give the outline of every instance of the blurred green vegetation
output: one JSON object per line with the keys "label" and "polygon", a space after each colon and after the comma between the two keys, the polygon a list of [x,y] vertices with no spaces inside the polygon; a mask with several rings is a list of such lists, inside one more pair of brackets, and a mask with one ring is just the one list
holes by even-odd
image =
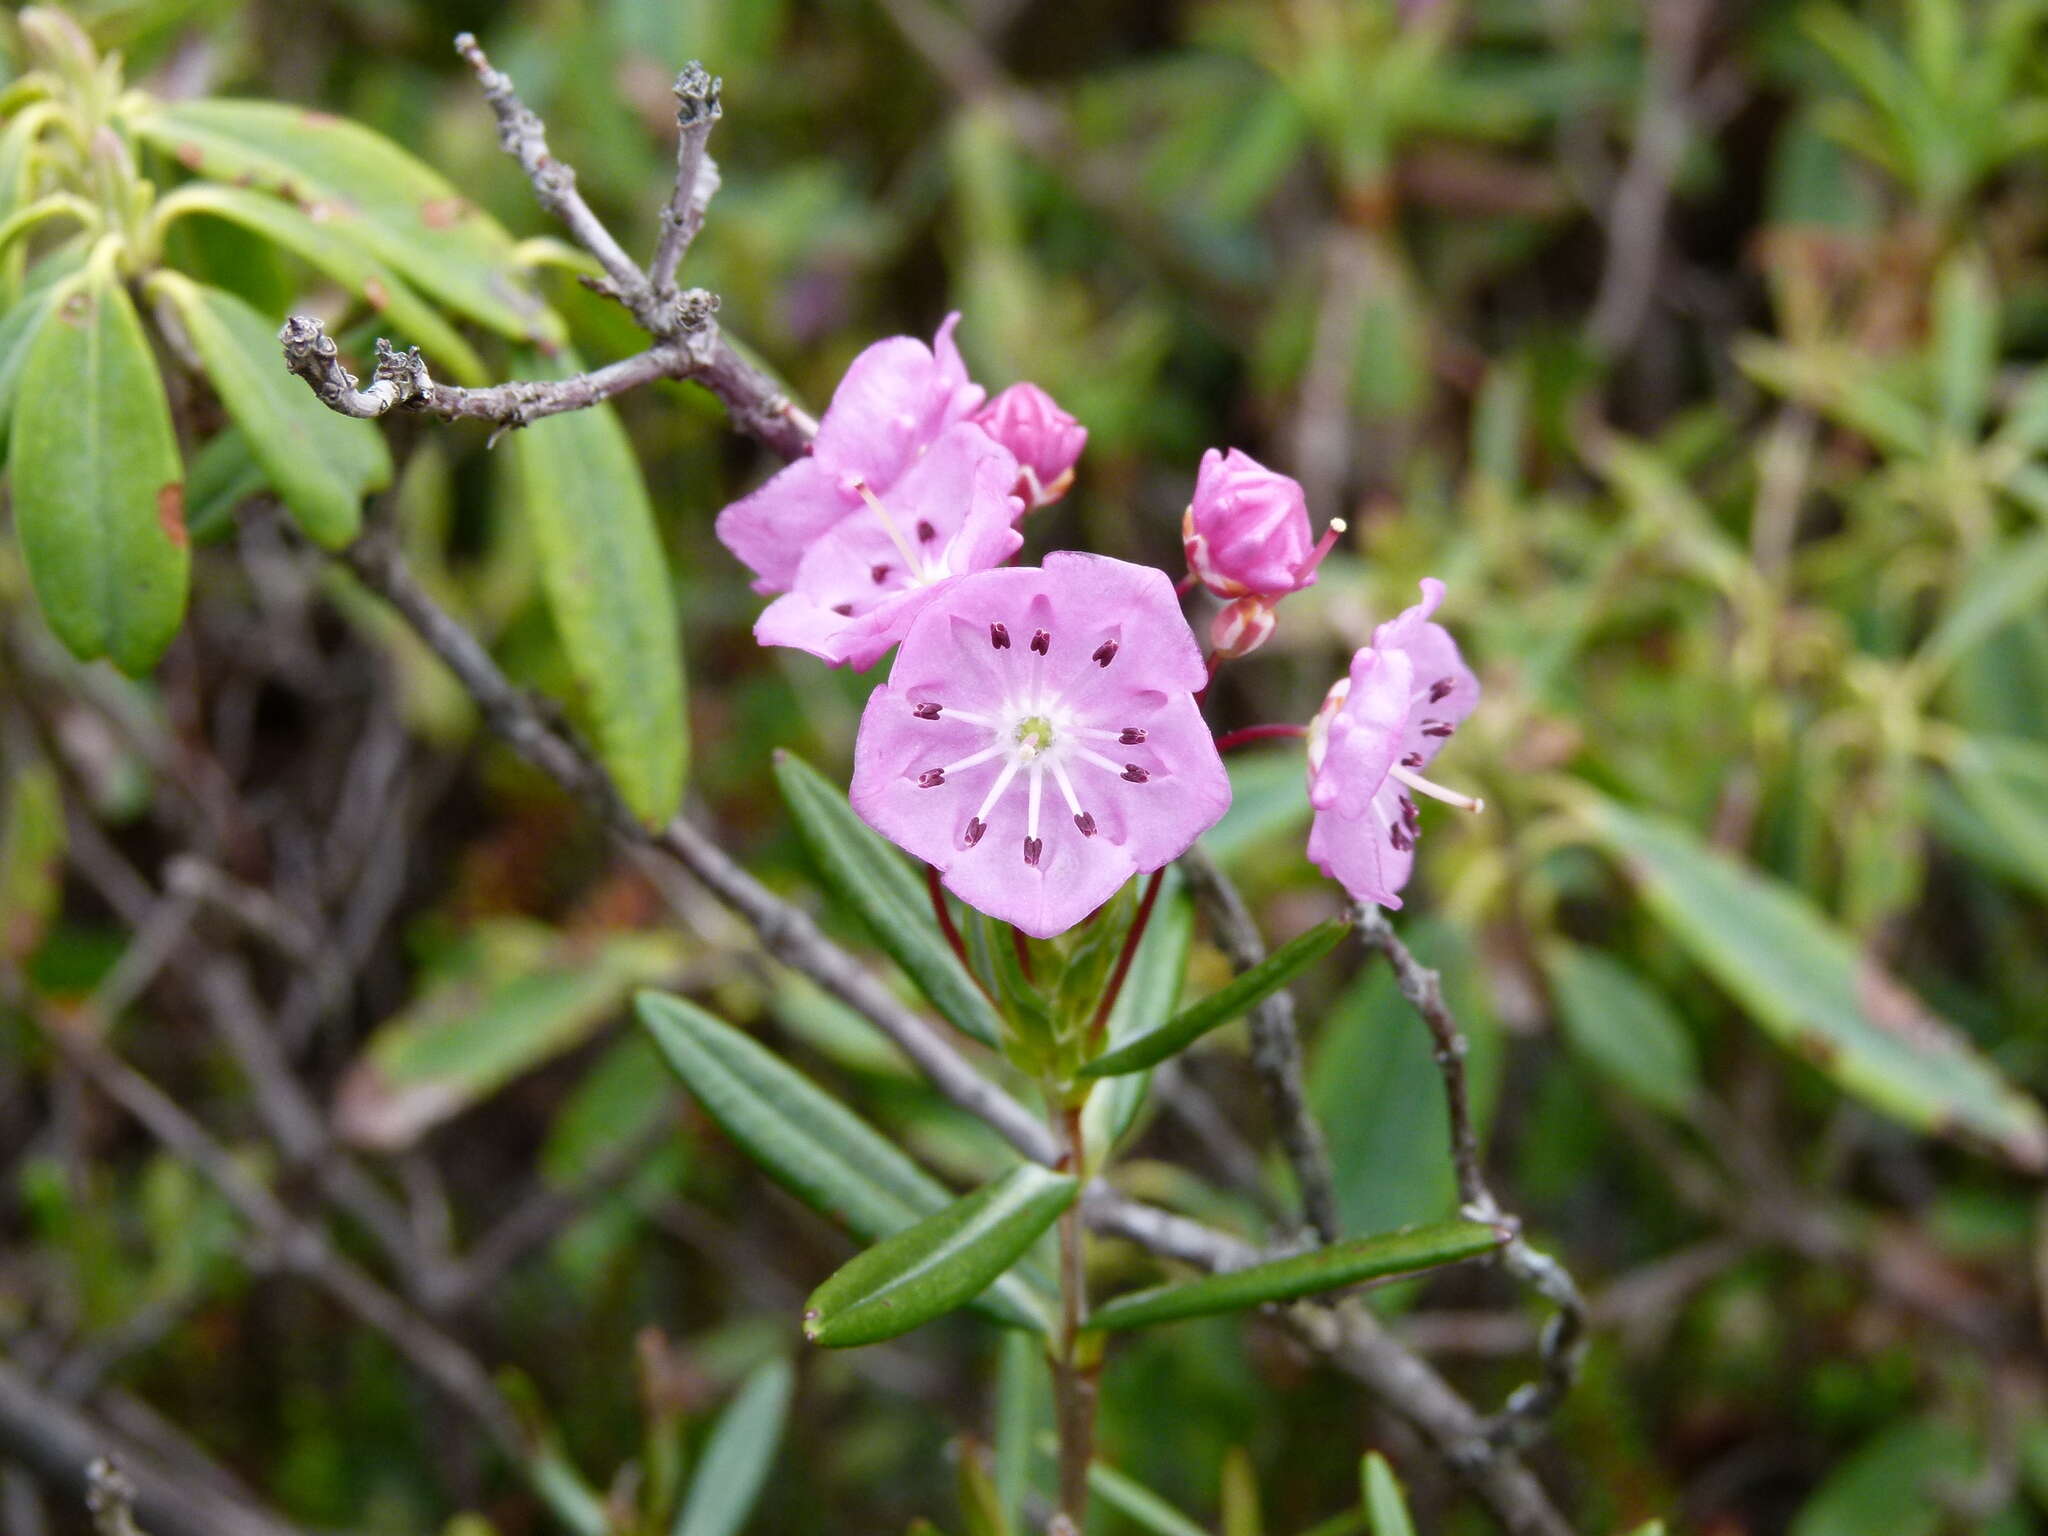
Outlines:
{"label": "blurred green vegetation", "polygon": [[[407,146],[522,238],[554,237],[447,42],[468,27],[517,81],[600,214],[645,251],[673,169],[673,71],[695,57],[724,78],[719,193],[685,276],[722,296],[721,321],[814,406],[868,341],[965,312],[959,339],[978,380],[1040,382],[1092,431],[1075,492],[1028,525],[1027,553],[1079,546],[1179,569],[1178,521],[1203,447],[1232,443],[1297,476],[1352,532],[1264,650],[1221,675],[1217,721],[1306,720],[1351,651],[1431,573],[1487,694],[1439,770],[1489,801],[1481,818],[1432,815],[1401,931],[1445,979],[1466,1028],[1498,1186],[1595,1299],[1588,1373],[1533,1461],[1587,1531],[2020,1533],[2048,1523],[2048,1359],[2040,1313],[2041,1089],[2048,1068],[2048,7],[2014,0],[1725,5],[1604,0],[1101,0],[561,0],[499,5],[408,0],[112,0],[68,7],[158,95],[261,95],[359,118]],[[396,696],[443,814],[415,821],[397,898],[306,1051],[344,1126],[417,1205],[473,1237],[533,1177],[561,1189],[637,1133],[652,1153],[460,1325],[486,1359],[522,1373],[564,1456],[597,1485],[638,1455],[623,1505],[687,1460],[741,1381],[796,1345],[799,1303],[848,1250],[679,1102],[619,1013],[636,980],[665,976],[771,1043],[960,1182],[995,1166],[989,1132],[937,1100],[857,1019],[753,963],[714,917],[681,938],[657,928],[651,895],[531,772],[484,739],[455,685],[356,588],[312,585],[319,663]],[[0,1342],[49,1360],[161,1317],[112,1374],[297,1519],[364,1532],[425,1532],[468,1509],[513,1536],[555,1517],[441,1419],[400,1359],[309,1294],[253,1268],[227,1207],[193,1171],[94,1109],[29,1021],[88,997],[140,940],[89,877],[62,873],[61,795],[147,868],[178,849],[205,775],[150,746],[203,739],[231,707],[251,713],[235,795],[261,806],[333,777],[319,684],[214,693],[270,601],[230,540],[194,561],[193,632],[154,683],[73,668],[36,629],[13,551],[2,555],[0,826]],[[714,513],[770,467],[700,390],[660,383],[619,402],[669,556],[692,676],[692,801],[775,888],[816,907],[819,884],[765,769],[772,746],[842,771],[869,678],[752,644],[758,601],[710,532]],[[1120,1344],[1103,1380],[1108,1460],[1213,1529],[1242,1449],[1268,1532],[1301,1532],[1359,1502],[1359,1455],[1378,1446],[1398,1463],[1425,1531],[1488,1528],[1400,1430],[1259,1321],[1200,1319]],[[952,1320],[863,1356],[802,1355],[793,1416],[754,1530],[959,1529],[947,1440],[995,1432],[1000,1340]],[[1347,947],[1299,987],[1311,1076],[1353,1232],[1451,1215],[1452,1183],[1429,1044],[1386,978]],[[391,422],[396,507],[415,563],[524,683],[575,698],[503,466],[478,427]],[[1303,858],[1299,762],[1278,752],[1237,763],[1238,806],[1213,840],[1277,942],[1337,909]],[[1527,1374],[1537,1318],[1485,1271],[1374,1293],[1384,1314],[1484,1403]],[[133,998],[112,1038],[260,1168],[246,1091],[186,1003]],[[1127,1142],[1132,1190],[1257,1236],[1259,1203],[1210,1186],[1201,1140],[1150,1106]],[[232,245],[191,258],[266,315],[334,297],[312,271]],[[588,360],[639,349],[628,316],[545,264],[539,279]],[[1187,1068],[1262,1148],[1264,1114],[1235,1028],[1211,1037]],[[435,1030],[496,1027],[514,1043],[442,1081]],[[437,1092],[409,1104],[376,1074],[410,1059]],[[1105,1288],[1155,1279],[1150,1262],[1106,1246]],[[1143,1529],[1105,1501],[1096,1536]],[[377,324],[344,333],[360,372]],[[1225,974],[1198,942],[1193,982]]]}

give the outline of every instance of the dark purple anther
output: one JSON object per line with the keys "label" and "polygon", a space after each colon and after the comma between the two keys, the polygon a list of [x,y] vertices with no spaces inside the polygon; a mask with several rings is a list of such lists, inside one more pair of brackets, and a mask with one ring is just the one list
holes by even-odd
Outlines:
{"label": "dark purple anther", "polygon": [[1450,722],[1426,719],[1421,724],[1421,734],[1436,738],[1448,738],[1452,736],[1455,728]]}
{"label": "dark purple anther", "polygon": [[1050,637],[1049,632],[1043,629],[1037,629],[1030,642],[1030,649],[1041,656],[1045,655],[1049,652]]}
{"label": "dark purple anther", "polygon": [[1416,752],[1407,754],[1401,758],[1401,765],[1410,769],[1420,769],[1426,764],[1422,753]]}
{"label": "dark purple anther", "polygon": [[840,603],[833,606],[832,611],[843,617],[850,617],[854,611],[851,603]]}
{"label": "dark purple anther", "polygon": [[1147,738],[1147,731],[1143,728],[1126,727],[1122,729],[1118,739],[1120,744],[1128,745],[1143,744]]}
{"label": "dark purple anther", "polygon": [[992,646],[997,649],[1008,649],[1011,643],[1010,638],[1006,625],[1000,622],[995,622],[990,625],[990,636]]}
{"label": "dark purple anther", "polygon": [[1452,692],[1455,686],[1455,679],[1448,677],[1439,679],[1431,685],[1428,695],[1428,700],[1431,704],[1440,702]]}
{"label": "dark purple anther", "polygon": [[1136,784],[1146,783],[1151,776],[1149,771],[1135,764],[1126,764],[1121,776],[1125,780]]}
{"label": "dark purple anther", "polygon": [[884,562],[872,566],[870,572],[871,580],[878,585],[884,582],[890,573],[892,567]]}
{"label": "dark purple anther", "polygon": [[1092,654],[1092,658],[1099,666],[1107,668],[1119,649],[1119,643],[1115,638],[1104,641]]}
{"label": "dark purple anther", "polygon": [[919,520],[915,530],[917,538],[922,542],[928,542],[936,538],[936,531],[933,525],[927,520]]}
{"label": "dark purple anther", "polygon": [[1396,824],[1390,828],[1390,840],[1393,847],[1398,851],[1408,851],[1412,846],[1412,841],[1406,830],[1400,824]]}
{"label": "dark purple anther", "polygon": [[967,825],[964,835],[964,846],[971,848],[979,842],[987,830],[986,824],[978,817],[972,817]]}
{"label": "dark purple anther", "polygon": [[1074,822],[1083,836],[1095,836],[1097,829],[1095,821],[1091,813],[1084,811],[1075,815]]}
{"label": "dark purple anther", "polygon": [[945,775],[944,770],[935,768],[922,773],[917,781],[920,788],[931,788],[941,786],[945,781]]}
{"label": "dark purple anther", "polygon": [[1024,861],[1027,866],[1036,867],[1039,863],[1043,845],[1041,839],[1034,837],[1026,837],[1024,841],[1023,850]]}
{"label": "dark purple anther", "polygon": [[920,720],[936,720],[940,718],[942,706],[936,702],[921,702],[914,705],[913,714]]}

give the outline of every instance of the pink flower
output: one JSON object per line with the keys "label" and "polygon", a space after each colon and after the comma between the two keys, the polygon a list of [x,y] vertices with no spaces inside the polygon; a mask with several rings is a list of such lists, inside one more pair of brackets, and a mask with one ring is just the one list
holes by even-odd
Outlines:
{"label": "pink flower", "polygon": [[1088,438],[1086,428],[1058,406],[1044,390],[1025,381],[1004,389],[968,418],[1015,455],[1021,467],[1020,493],[1025,495],[1028,508],[1042,507],[1058,500],[1073,483],[1075,466]]}
{"label": "pink flower", "polygon": [[1235,448],[1223,454],[1212,448],[1202,458],[1193,498],[1184,516],[1183,535],[1190,570],[1212,593],[1227,600],[1256,595],[1272,601],[1314,583],[1316,567],[1347,525],[1334,519],[1320,544],[1312,538],[1303,490],[1293,478],[1273,472]]}
{"label": "pink flower", "polygon": [[1308,747],[1309,797],[1315,813],[1307,847],[1309,859],[1358,899],[1399,909],[1399,891],[1411,874],[1420,813],[1409,792],[1425,794],[1464,809],[1479,811],[1484,802],[1438,786],[1420,773],[1478,702],[1479,685],[1447,632],[1429,619],[1443,598],[1443,583],[1432,578],[1421,581],[1422,601],[1376,629],[1371,644],[1354,653],[1348,676],[1333,685],[1310,732]]}
{"label": "pink flower", "polygon": [[858,485],[885,496],[943,431],[982,405],[985,392],[970,380],[951,336],[960,318],[956,311],[943,321],[930,348],[912,337],[890,337],[868,347],[850,364],[821,420],[810,454],[784,468],[757,490],[724,508],[717,521],[717,536],[756,574],[755,590],[766,594],[790,590],[803,554],[845,516],[863,508]]}
{"label": "pink flower", "polygon": [[948,581],[971,572],[987,570],[1008,560],[1023,541],[1013,525],[1024,504],[1010,492],[1019,477],[1015,458],[975,426],[959,422],[945,431],[884,496],[865,491],[862,505],[801,551],[791,590],[771,603],[755,625],[760,644],[798,647],[831,662],[864,670],[904,636],[914,619]]}
{"label": "pink flower", "polygon": [[1229,806],[1230,785],[1193,695],[1206,681],[1206,667],[1165,573],[1105,557],[1054,552],[1041,569],[1010,568],[964,577],[934,596],[908,631],[886,684],[871,695],[860,726],[851,792],[852,807],[875,829],[938,869],[961,900],[1036,937],[1051,937],[1083,920],[1134,874],[1156,870],[1182,853]]}

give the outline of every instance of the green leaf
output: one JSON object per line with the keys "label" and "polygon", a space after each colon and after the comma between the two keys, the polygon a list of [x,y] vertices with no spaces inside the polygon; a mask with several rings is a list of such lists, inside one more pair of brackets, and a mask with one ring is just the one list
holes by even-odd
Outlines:
{"label": "green leaf", "polygon": [[804,1315],[805,1336],[826,1347],[850,1347],[895,1337],[970,1302],[1010,1268],[1075,1200],[1078,1180],[1029,1163],[1017,1165],[984,1187],[873,1246],[846,1264],[811,1295]]}
{"label": "green leaf", "polygon": [[593,940],[566,938],[527,920],[499,919],[480,926],[447,970],[426,980],[411,1005],[378,1028],[343,1080],[337,1096],[336,1123],[343,1136],[355,1144],[390,1151],[409,1146],[428,1130],[484,1100],[508,1082],[583,1042],[618,1011],[635,989],[670,973],[682,958],[678,940],[670,934],[621,932]]}
{"label": "green leaf", "polygon": [[1088,1471],[1089,1486],[1095,1496],[1150,1536],[1209,1536],[1202,1528],[1149,1489],[1098,1459],[1090,1463]]}
{"label": "green leaf", "polygon": [[1867,1536],[1876,1531],[1888,1536],[1932,1536],[1949,1527],[1936,1491],[1941,1485],[1966,1486],[1975,1473],[1977,1458],[1969,1436],[1954,1425],[1931,1419],[1915,1419],[1893,1424],[1836,1465],[1798,1513],[1791,1526],[1791,1536]]}
{"label": "green leaf", "polygon": [[60,296],[58,278],[76,273],[78,262],[46,257],[30,274],[30,286],[0,320],[0,455],[4,455],[19,380],[32,344]]}
{"label": "green leaf", "polygon": [[175,634],[185,607],[190,555],[183,517],[182,469],[162,380],[136,312],[109,260],[96,260],[84,275],[64,285],[51,315],[38,329],[22,368],[14,409],[11,455],[15,521],[33,587],[54,632],[80,660],[108,657],[131,675],[146,672]]}
{"label": "green leaf", "polygon": [[1967,652],[2048,594],[2048,531],[2039,531],[2012,540],[1983,556],[1935,628],[1915,654],[1911,666],[1924,688],[1932,685]]}
{"label": "green leaf", "polygon": [[1987,1143],[2027,1170],[2048,1168],[2048,1125],[2037,1102],[2012,1087],[1966,1040],[1866,956],[1795,890],[1711,851],[1680,823],[1623,809],[1611,801],[1588,797],[1584,816],[1595,838],[1627,865],[1647,905],[1689,952],[1778,1042],[1811,1061],[1846,1090],[1911,1127]]}
{"label": "green leaf", "polygon": [[1353,926],[1350,915],[1328,920],[1293,939],[1215,993],[1185,1009],[1161,1027],[1108,1052],[1082,1067],[1080,1075],[1085,1078],[1112,1076],[1154,1066],[1182,1050],[1203,1035],[1240,1016],[1289,983],[1343,939]]}
{"label": "green leaf", "polygon": [[[550,416],[514,433],[525,520],[533,536],[551,614],[579,688],[598,751],[630,809],[649,825],[666,822],[678,808],[686,773],[688,745],[682,646],[665,554],[633,446],[609,405]],[[581,366],[566,350],[552,360],[555,373],[562,377]],[[525,360],[543,373],[550,365],[536,356]]]}
{"label": "green leaf", "polygon": [[1935,313],[1933,350],[1939,415],[1944,429],[1960,437],[1974,439],[1997,367],[1998,309],[1991,279],[1981,263],[1966,254],[1950,257],[1937,276],[1934,294]]}
{"label": "green leaf", "polygon": [[1363,1499],[1368,1518],[1371,1536],[1414,1536],[1414,1528],[1399,1481],[1384,1456],[1375,1450],[1364,1457],[1361,1468]]}
{"label": "green leaf", "polygon": [[1222,1466],[1220,1495],[1221,1511],[1221,1536],[1264,1536],[1256,1474],[1249,1455],[1242,1446],[1232,1446],[1226,1456]]}
{"label": "green leaf", "polygon": [[195,283],[174,272],[160,271],[151,278],[148,290],[168,302],[267,479],[309,538],[326,549],[340,549],[359,534],[364,496],[391,483],[392,465],[381,431],[372,423],[331,412],[281,366],[274,324],[234,295]]}
{"label": "green leaf", "polygon": [[188,532],[194,544],[204,547],[225,537],[232,530],[235,513],[247,500],[269,488],[268,478],[249,447],[248,440],[237,427],[227,426],[190,457],[187,464]]}
{"label": "green leaf", "polygon": [[1012,1527],[1003,1510],[995,1483],[982,1463],[977,1447],[972,1442],[962,1441],[955,1445],[958,1492],[966,1536],[1011,1536]]}
{"label": "green leaf", "polygon": [[[1178,868],[1170,866],[1150,922],[1104,1030],[1105,1043],[1111,1050],[1161,1027],[1175,1010],[1186,974],[1195,928],[1194,906]],[[1099,1083],[1084,1108],[1085,1143],[1092,1164],[1107,1158],[1137,1116],[1149,1083],[1147,1072],[1125,1073]]]}
{"label": "green leaf", "polygon": [[1966,740],[1950,762],[1956,792],[1990,832],[1998,867],[2023,879],[2037,892],[2048,898],[2048,745],[2028,740],[1978,737]]}
{"label": "green leaf", "polygon": [[996,1396],[994,1448],[997,1506],[1006,1522],[1015,1527],[1023,1524],[1025,1501],[1030,1488],[1031,1450],[1049,1413],[1047,1358],[1043,1344],[1027,1333],[1011,1331],[1002,1336]]}
{"label": "green leaf", "polygon": [[413,286],[357,241],[270,195],[214,182],[195,182],[180,188],[157,204],[157,229],[167,229],[180,217],[205,214],[242,228],[291,253],[353,293],[390,322],[400,344],[421,346],[435,375],[470,385],[482,383],[488,375],[474,349]]}
{"label": "green leaf", "polygon": [[739,1536],[764,1486],[785,1427],[795,1377],[788,1361],[778,1357],[757,1368],[747,1379],[711,1430],[682,1508],[672,1528],[672,1536]]}
{"label": "green leaf", "polygon": [[1000,1039],[1000,1022],[990,1001],[936,928],[927,891],[897,851],[863,823],[851,809],[844,792],[795,754],[779,749],[774,753],[774,772],[782,794],[814,863],[833,894],[860,917],[879,947],[890,956],[948,1022],[983,1043],[994,1047]]}
{"label": "green leaf", "polygon": [[60,786],[56,775],[46,763],[31,760],[18,767],[6,781],[0,800],[0,962],[19,963],[34,951],[59,907],[61,870],[66,841]]}
{"label": "green leaf", "polygon": [[1675,1115],[1685,1115],[1701,1092],[1693,1040],[1663,998],[1626,965],[1604,953],[1558,941],[1545,948],[1543,956],[1564,1033],[1573,1048],[1601,1074],[1650,1105]]}
{"label": "green leaf", "polygon": [[[754,1041],[683,998],[643,991],[637,999],[638,1012],[671,1066],[726,1134],[777,1182],[814,1209],[839,1222],[865,1242],[881,1239],[944,1207],[951,1197],[946,1188],[864,1121]],[[1005,1322],[1042,1331],[1049,1325],[1050,1303],[1020,1276],[1005,1276],[982,1302],[983,1309]]]}
{"label": "green leaf", "polygon": [[1121,1331],[1184,1318],[1240,1311],[1396,1275],[1406,1275],[1480,1256],[1499,1246],[1503,1235],[1491,1226],[1458,1219],[1355,1240],[1179,1284],[1152,1288],[1114,1299],[1091,1313],[1087,1327],[1102,1331]]}
{"label": "green leaf", "polygon": [[461,196],[445,179],[387,138],[351,121],[279,103],[243,100],[196,99],[147,103],[130,118],[136,134],[189,169],[215,181],[251,185],[276,194],[330,231],[354,241],[436,297],[507,337],[558,344],[561,326],[526,286],[510,236],[494,219]]}

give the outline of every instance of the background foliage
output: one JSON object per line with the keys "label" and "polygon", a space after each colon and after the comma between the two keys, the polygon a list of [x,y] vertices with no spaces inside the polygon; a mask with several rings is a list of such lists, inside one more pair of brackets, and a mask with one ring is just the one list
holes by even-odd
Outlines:
{"label": "background foliage", "polygon": [[[1590,1290],[1599,1327],[1585,1377],[1535,1461],[1590,1532],[1658,1516],[1699,1532],[2029,1531],[2048,1517],[2048,1383],[2038,1275],[2048,1012],[2048,315],[2044,8],[2017,3],[1110,3],[364,4],[140,0],[71,9],[159,100],[258,95],[355,117],[405,145],[488,211],[584,359],[637,350],[630,319],[578,287],[446,42],[470,26],[539,110],[598,210],[644,249],[671,169],[673,70],[695,56],[725,78],[721,189],[687,276],[722,295],[722,320],[814,404],[866,341],[965,311],[961,342],[980,380],[1036,379],[1092,428],[1077,491],[1034,523],[1033,549],[1081,545],[1178,568],[1178,521],[1203,447],[1233,442],[1294,474],[1354,532],[1262,653],[1223,675],[1219,720],[1306,719],[1350,648],[1433,572],[1488,695],[1445,765],[1489,799],[1481,819],[1434,818],[1402,932],[1447,978],[1474,1050],[1497,1184]],[[0,1333],[9,1361],[98,1412],[175,1427],[308,1524],[410,1533],[468,1511],[507,1533],[542,1529],[636,1456],[618,1507],[656,1507],[720,1433],[751,1446],[796,1394],[755,1528],[791,1532],[960,1524],[944,1442],[997,1427],[1000,1342],[963,1321],[852,1356],[797,1353],[797,1309],[846,1239],[768,1186],[663,1075],[624,1001],[644,981],[688,992],[802,1065],[961,1188],[996,1166],[989,1133],[936,1100],[860,1022],[779,971],[708,904],[684,928],[573,809],[485,735],[448,675],[273,511],[330,545],[286,459],[225,474],[222,428],[251,418],[199,333],[195,372],[154,331],[187,465],[191,603],[162,661],[139,640],[135,681],[67,658],[27,594],[22,401],[16,404],[12,539],[0,547]],[[235,976],[319,1092],[378,1193],[337,1197],[343,1248],[373,1258],[374,1211],[395,1210],[429,1253],[552,1191],[581,1190],[574,1219],[444,1315],[539,1418],[547,1501],[439,1412],[402,1359],[276,1269],[207,1182],[110,1108],[45,1042],[49,1020],[83,1016],[290,1199],[318,1200],[323,1178],[277,1145],[217,1023]],[[732,847],[854,945],[764,768],[775,744],[841,772],[867,681],[751,644],[756,601],[710,533],[712,513],[766,469],[702,392],[664,383],[619,402],[690,655],[691,799]],[[1357,1529],[1359,1453],[1378,1446],[1400,1466],[1426,1530],[1485,1525],[1388,1421],[1258,1322],[1197,1320],[1120,1345],[1104,1384],[1106,1454],[1210,1530]],[[492,449],[482,428],[390,420],[329,463],[358,489],[384,484],[414,562],[522,681],[561,699],[660,804],[671,770],[580,658],[574,604],[541,580],[578,484],[640,495],[609,438],[566,469],[539,429]],[[1385,975],[1344,946],[1302,980],[1312,1080],[1354,1232],[1450,1215],[1453,1188],[1429,1047]],[[1184,1065],[1237,1128],[1228,1138],[1151,1104],[1133,1133],[1130,1188],[1257,1236],[1271,1211],[1241,1165],[1272,1160],[1237,1033],[1223,1030]],[[220,291],[262,318],[318,306],[357,359],[375,334],[430,341],[329,262],[199,216],[181,222],[147,319]],[[1535,1325],[1497,1276],[1472,1268],[1374,1297],[1410,1340],[1488,1401],[1525,1373]],[[1281,939],[1336,909],[1297,851],[1306,811],[1295,757],[1238,761],[1238,806],[1210,842]],[[533,375],[531,339],[412,271],[484,378]],[[79,1523],[10,1474],[0,1523],[29,1532]],[[162,923],[173,906],[239,957],[227,972]],[[273,892],[264,922],[206,890]],[[1198,941],[1189,989],[1227,974]],[[1170,1528],[1104,1508],[1099,1531]]]}

